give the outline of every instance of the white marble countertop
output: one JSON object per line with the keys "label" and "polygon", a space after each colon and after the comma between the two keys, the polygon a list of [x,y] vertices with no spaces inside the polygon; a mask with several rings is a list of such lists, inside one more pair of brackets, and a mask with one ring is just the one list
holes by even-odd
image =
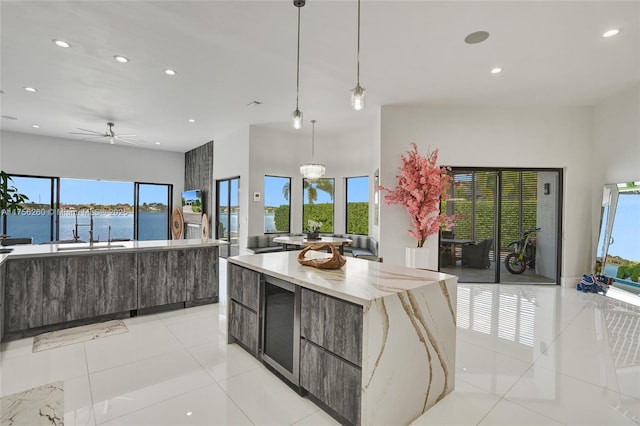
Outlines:
{"label": "white marble countertop", "polygon": [[161,240],[139,241],[115,241],[110,243],[104,242],[94,243],[92,248],[89,243],[51,244],[29,245],[0,246],[0,248],[12,249],[11,253],[4,253],[0,254],[0,265],[9,259],[13,259],[28,258],[46,256],[64,256],[109,253],[133,252],[138,251],[151,251],[194,248],[199,248],[221,246],[230,244],[226,241],[211,239],[205,241],[201,239],[184,239],[180,240]]}
{"label": "white marble countertop", "polygon": [[285,280],[304,287],[367,307],[375,300],[390,295],[404,292],[425,286],[439,283],[454,276],[432,271],[409,268],[354,258],[346,257],[346,264],[339,270],[323,270],[299,264],[297,260],[298,251],[236,256],[228,258],[228,262],[264,273],[271,276]]}

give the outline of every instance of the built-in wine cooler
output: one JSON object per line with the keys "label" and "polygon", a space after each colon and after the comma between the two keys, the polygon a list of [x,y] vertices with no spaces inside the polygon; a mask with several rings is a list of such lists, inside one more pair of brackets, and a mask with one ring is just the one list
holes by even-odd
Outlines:
{"label": "built-in wine cooler", "polygon": [[262,289],[263,293],[261,310],[262,324],[262,343],[260,353],[263,362],[289,381],[297,388],[299,384],[300,320],[300,291],[298,287],[291,283],[283,281],[266,275]]}

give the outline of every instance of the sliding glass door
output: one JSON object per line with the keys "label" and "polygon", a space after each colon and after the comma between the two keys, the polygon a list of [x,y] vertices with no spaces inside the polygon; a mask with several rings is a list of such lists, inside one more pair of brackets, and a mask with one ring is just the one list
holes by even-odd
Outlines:
{"label": "sliding glass door", "polygon": [[220,249],[220,257],[227,257],[239,254],[238,236],[239,230],[239,177],[229,179],[219,180],[216,183],[217,202],[216,200],[216,229],[215,234],[217,239],[231,242],[229,246],[222,246]]}
{"label": "sliding glass door", "polygon": [[444,212],[458,215],[453,229],[440,232],[440,270],[457,275],[460,282],[544,283],[555,284],[559,279],[559,259],[562,175],[560,170],[453,168],[451,172],[454,182],[450,191],[450,199],[441,204]]}

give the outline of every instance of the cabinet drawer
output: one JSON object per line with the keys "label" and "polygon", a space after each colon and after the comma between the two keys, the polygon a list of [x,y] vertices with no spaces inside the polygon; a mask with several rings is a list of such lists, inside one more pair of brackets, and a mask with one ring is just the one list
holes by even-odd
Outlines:
{"label": "cabinet drawer", "polygon": [[232,300],[229,306],[229,334],[246,347],[256,358],[258,354],[258,337],[259,333],[258,324],[258,315],[240,304]]}
{"label": "cabinet drawer", "polygon": [[362,344],[363,312],[361,306],[344,301],[306,289],[302,289],[301,302],[301,336],[343,358],[356,365],[361,366],[362,352]]}
{"label": "cabinet drawer", "polygon": [[321,401],[350,423],[356,425],[360,423],[361,379],[361,370],[323,349],[301,338],[300,375],[300,385],[312,395]]}
{"label": "cabinet drawer", "polygon": [[244,268],[233,264],[229,264],[229,292],[230,298],[255,311],[258,312],[259,307],[260,273],[255,271]]}

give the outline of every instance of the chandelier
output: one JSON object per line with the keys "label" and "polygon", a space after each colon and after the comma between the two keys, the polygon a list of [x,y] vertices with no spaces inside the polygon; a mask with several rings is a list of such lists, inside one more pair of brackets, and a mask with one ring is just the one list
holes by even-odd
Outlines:
{"label": "chandelier", "polygon": [[311,120],[312,126],[312,134],[311,157],[311,162],[304,164],[300,166],[300,172],[306,179],[311,180],[315,180],[320,178],[324,175],[325,171],[325,167],[323,164],[313,163],[314,155],[314,148],[315,130],[315,126],[316,120]]}

